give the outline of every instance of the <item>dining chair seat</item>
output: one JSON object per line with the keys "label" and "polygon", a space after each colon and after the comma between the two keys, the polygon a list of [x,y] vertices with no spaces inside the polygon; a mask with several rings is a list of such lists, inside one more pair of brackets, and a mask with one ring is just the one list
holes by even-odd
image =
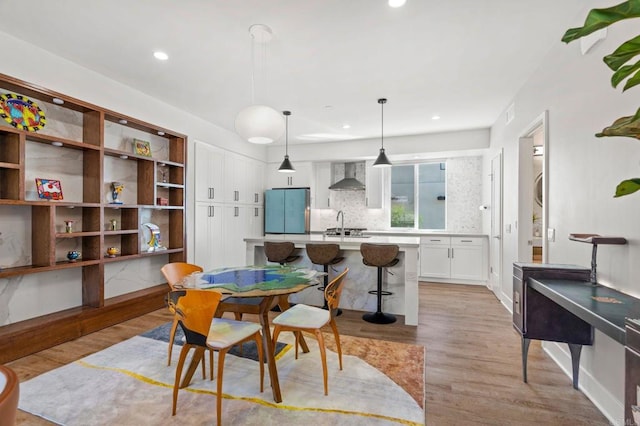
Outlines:
{"label": "dining chair seat", "polygon": [[329,322],[331,315],[329,311],[318,307],[301,304],[297,304],[276,317],[273,321],[273,325],[290,326],[296,326],[302,328],[320,328]]}
{"label": "dining chair seat", "polygon": [[261,324],[244,321],[239,321],[223,318],[214,318],[209,331],[206,342],[207,346],[216,350],[235,345],[238,342],[248,337],[253,335],[261,330]]}

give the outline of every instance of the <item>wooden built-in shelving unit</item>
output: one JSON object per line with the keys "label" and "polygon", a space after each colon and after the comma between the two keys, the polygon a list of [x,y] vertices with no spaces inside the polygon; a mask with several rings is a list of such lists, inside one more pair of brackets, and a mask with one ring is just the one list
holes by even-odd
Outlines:
{"label": "wooden built-in shelving unit", "polygon": [[[145,289],[105,298],[105,265],[115,262],[125,262],[152,256],[166,256],[168,262],[186,261],[185,234],[185,192],[186,136],[31,84],[0,73],[0,93],[15,93],[26,96],[40,105],[48,105],[53,114],[47,113],[47,125],[38,132],[18,130],[3,122],[0,126],[0,218],[29,221],[25,226],[31,235],[29,256],[10,258],[0,269],[0,280],[30,274],[46,273],[73,268],[81,268],[82,305],[0,326],[0,364],[163,307],[167,286],[162,282]],[[40,173],[29,154],[30,150],[50,150],[53,142],[59,151],[60,163],[51,167],[66,176],[71,185],[63,185],[64,201],[41,200],[33,190],[33,173]],[[149,252],[144,249],[143,219],[157,215],[162,218],[161,232],[166,250]],[[110,198],[109,183],[116,179],[119,167],[132,172],[130,200],[125,204],[113,204]],[[130,141],[126,140],[130,132],[149,136],[161,148],[150,157],[139,155],[126,148]],[[66,246],[74,241],[82,257],[75,262],[66,261]],[[66,232],[60,224],[70,216],[77,219],[73,232]],[[77,123],[56,123],[56,115],[62,117],[74,116]],[[107,257],[106,248],[113,246],[119,249],[117,257]],[[65,126],[71,127],[76,136],[62,134]],[[109,226],[110,219],[116,219],[118,229],[112,230]],[[169,199],[166,206],[157,204],[158,197]],[[44,178],[55,178],[56,173],[42,172]],[[63,101],[62,105],[54,104],[54,99]],[[70,189],[72,194],[67,200],[66,191]],[[67,155],[74,160],[63,159]]]}

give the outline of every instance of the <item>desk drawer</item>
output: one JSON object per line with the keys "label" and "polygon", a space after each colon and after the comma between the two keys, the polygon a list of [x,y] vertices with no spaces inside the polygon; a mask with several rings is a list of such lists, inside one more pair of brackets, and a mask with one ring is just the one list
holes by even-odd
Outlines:
{"label": "desk drawer", "polygon": [[458,245],[481,246],[483,243],[483,238],[465,237],[451,237],[451,244],[454,245]]}

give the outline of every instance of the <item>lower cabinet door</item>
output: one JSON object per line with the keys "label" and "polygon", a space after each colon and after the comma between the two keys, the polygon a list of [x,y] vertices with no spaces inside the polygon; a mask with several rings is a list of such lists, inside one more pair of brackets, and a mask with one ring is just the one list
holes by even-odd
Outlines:
{"label": "lower cabinet door", "polygon": [[449,257],[450,249],[448,245],[426,245],[422,244],[420,248],[420,275],[424,277],[441,278],[446,279],[450,277],[450,261]]}

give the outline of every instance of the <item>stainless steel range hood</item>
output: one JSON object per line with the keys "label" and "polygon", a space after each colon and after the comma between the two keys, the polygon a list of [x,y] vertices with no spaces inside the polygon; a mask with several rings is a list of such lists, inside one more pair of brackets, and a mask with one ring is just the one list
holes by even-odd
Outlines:
{"label": "stainless steel range hood", "polygon": [[345,163],[345,177],[341,180],[337,182],[329,187],[330,190],[345,191],[356,191],[365,190],[365,186],[363,183],[356,179],[356,163],[353,162],[349,163]]}

